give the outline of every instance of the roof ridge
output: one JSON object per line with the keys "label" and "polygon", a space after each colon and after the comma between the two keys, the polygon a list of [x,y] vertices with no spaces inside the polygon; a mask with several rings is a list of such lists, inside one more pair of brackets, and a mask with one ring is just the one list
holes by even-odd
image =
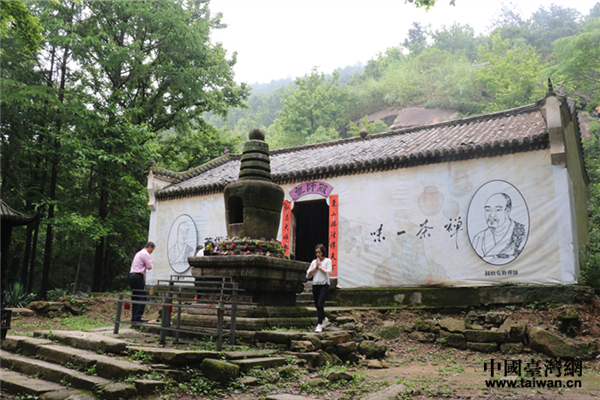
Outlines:
{"label": "roof ridge", "polygon": [[358,137],[345,138],[332,141],[290,147],[271,150],[272,155],[293,152],[313,148],[332,146],[355,141],[362,141],[394,134],[403,134],[427,128],[434,128],[440,126],[458,125],[487,119],[491,119],[512,114],[517,115],[526,112],[533,111],[539,107],[533,103],[525,106],[516,107],[512,109],[477,115],[469,117],[434,123],[403,128],[369,135],[364,138]]}
{"label": "roof ridge", "polygon": [[153,165],[151,168],[152,171],[160,175],[168,176],[175,179],[179,182],[184,181],[198,175],[203,172],[207,170],[211,169],[224,164],[230,161],[241,158],[241,154],[233,153],[228,153],[207,162],[191,169],[184,171],[180,172],[167,170],[167,169]]}

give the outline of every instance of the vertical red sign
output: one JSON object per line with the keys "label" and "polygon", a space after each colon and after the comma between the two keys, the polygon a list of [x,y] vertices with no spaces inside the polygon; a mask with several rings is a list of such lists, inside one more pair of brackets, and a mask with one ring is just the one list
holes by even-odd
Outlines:
{"label": "vertical red sign", "polygon": [[282,216],[282,245],[285,250],[285,254],[289,256],[290,250],[289,244],[290,244],[291,219],[291,202],[285,199],[283,203]]}
{"label": "vertical red sign", "polygon": [[336,278],[338,275],[338,225],[339,221],[338,216],[339,216],[338,209],[338,195],[331,195],[329,198],[329,257],[332,262],[332,268],[333,270],[331,276]]}

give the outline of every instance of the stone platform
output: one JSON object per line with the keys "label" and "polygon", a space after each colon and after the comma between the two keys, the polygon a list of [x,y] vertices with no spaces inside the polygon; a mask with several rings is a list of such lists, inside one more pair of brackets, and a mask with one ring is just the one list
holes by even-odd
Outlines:
{"label": "stone platform", "polygon": [[217,256],[188,257],[188,262],[192,266],[191,272],[194,277],[213,276],[231,277],[234,282],[238,282],[241,288],[245,290],[244,295],[251,296],[253,302],[266,306],[296,306],[296,294],[301,292],[304,288],[305,276],[309,263],[305,262],[258,255],[221,255]]}

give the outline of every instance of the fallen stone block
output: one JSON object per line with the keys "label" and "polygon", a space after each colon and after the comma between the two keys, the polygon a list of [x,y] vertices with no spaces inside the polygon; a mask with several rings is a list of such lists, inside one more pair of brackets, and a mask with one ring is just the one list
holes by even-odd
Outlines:
{"label": "fallen stone block", "polygon": [[500,346],[501,351],[505,354],[519,354],[523,352],[524,348],[524,347],[523,343],[502,343]]}
{"label": "fallen stone block", "polygon": [[206,378],[210,380],[225,384],[232,380],[236,379],[239,375],[240,370],[240,366],[235,364],[219,360],[211,359],[206,358],[202,363],[202,372]]}
{"label": "fallen stone block", "polygon": [[333,382],[343,380],[349,381],[353,380],[353,376],[349,374],[341,371],[330,371],[326,376],[326,380]]}
{"label": "fallen stone block", "polygon": [[468,349],[477,351],[485,353],[491,353],[499,350],[499,346],[498,343],[493,343],[471,342],[467,342],[466,344],[466,348]]}
{"label": "fallen stone block", "polygon": [[414,331],[410,333],[409,332],[408,336],[410,339],[415,340],[421,342],[434,342],[436,337],[435,333],[418,331]]}
{"label": "fallen stone block", "polygon": [[526,336],[527,326],[528,326],[527,321],[515,321],[510,318],[507,318],[498,330],[508,332],[508,336],[507,341],[514,343],[523,342]]}
{"label": "fallen stone block", "polygon": [[573,343],[557,335],[551,333],[539,327],[532,327],[529,332],[529,346],[533,349],[554,358],[571,359],[579,358],[586,360],[592,359],[597,353],[597,346],[595,342],[587,342]]}
{"label": "fallen stone block", "polygon": [[442,330],[439,335],[440,341],[443,340],[444,345],[455,348],[463,350],[466,348],[466,340],[464,335],[460,333],[453,333]]}
{"label": "fallen stone block", "polygon": [[438,324],[442,329],[452,333],[463,333],[466,329],[466,325],[464,320],[453,318],[446,318],[438,322]]}
{"label": "fallen stone block", "polygon": [[117,400],[135,397],[137,393],[134,385],[132,384],[121,382],[112,382],[101,386],[97,389],[101,394],[104,399],[111,400]]}
{"label": "fallen stone block", "polygon": [[240,370],[244,372],[254,368],[268,368],[280,366],[284,365],[286,363],[286,359],[283,357],[262,357],[260,358],[249,359],[241,360],[232,360],[231,363],[239,366]]}
{"label": "fallen stone block", "polygon": [[162,390],[166,386],[166,382],[159,380],[143,379],[139,379],[134,382],[137,393],[142,396],[147,395],[151,395],[156,393]]}
{"label": "fallen stone block", "polygon": [[295,352],[311,352],[315,350],[315,347],[311,341],[307,340],[292,340],[290,343],[290,351]]}
{"label": "fallen stone block", "polygon": [[508,332],[504,331],[474,330],[466,330],[464,334],[467,342],[495,343],[502,343],[507,341],[508,337]]}
{"label": "fallen stone block", "polygon": [[358,352],[364,356],[369,359],[383,359],[388,348],[384,343],[378,342],[368,341],[364,341],[358,345]]}

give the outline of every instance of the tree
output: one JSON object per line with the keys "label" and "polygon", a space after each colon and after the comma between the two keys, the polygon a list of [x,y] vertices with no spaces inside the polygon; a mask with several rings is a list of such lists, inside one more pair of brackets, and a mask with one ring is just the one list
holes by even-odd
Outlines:
{"label": "tree", "polygon": [[408,38],[404,40],[402,46],[406,49],[412,54],[418,54],[422,51],[427,47],[427,39],[429,35],[429,31],[418,22],[413,22],[413,27],[409,29],[408,34]]}
{"label": "tree", "polygon": [[365,115],[357,125],[351,121],[350,126],[347,133],[351,136],[359,136],[362,129],[364,127],[370,135],[378,133],[385,132],[389,131],[388,126],[384,122],[380,120],[376,120],[371,123],[368,119],[368,115]]}
{"label": "tree", "polygon": [[486,111],[497,111],[516,107],[533,102],[544,95],[544,90],[542,74],[544,66],[537,55],[535,49],[523,42],[511,44],[509,40],[502,40],[500,34],[494,34],[492,38],[491,48],[482,45],[479,50],[480,60],[486,63],[477,73],[477,81],[485,85],[486,92],[492,99]]}
{"label": "tree", "polygon": [[[227,59],[225,49],[209,40],[211,31],[222,27],[219,17],[212,17],[206,2],[196,0],[142,1],[117,1],[83,1],[66,3],[41,1],[33,4],[32,9],[44,27],[46,40],[34,60],[10,56],[1,58],[8,68],[2,71],[2,108],[8,107],[15,112],[6,125],[5,138],[10,152],[7,157],[23,167],[24,173],[3,181],[3,191],[18,199],[24,197],[20,187],[41,186],[40,200],[48,204],[41,292],[44,296],[50,282],[49,272],[68,257],[72,266],[83,248],[84,264],[92,265],[92,290],[106,289],[129,268],[130,256],[146,238],[148,215],[145,204],[145,174],[151,158],[156,158],[148,144],[156,131],[172,129],[185,133],[207,110],[224,115],[230,107],[241,106],[248,95],[247,86],[234,83],[232,69],[236,58]],[[81,236],[89,236],[88,246],[81,246]],[[19,149],[29,149],[30,158]],[[79,236],[74,246],[73,236]]]}
{"label": "tree", "polygon": [[574,8],[568,8],[553,4],[551,4],[548,9],[542,6],[532,15],[529,22],[531,31],[529,41],[536,49],[537,53],[547,59],[551,56],[553,50],[552,45],[554,41],[564,37],[569,37],[578,34],[581,30],[581,26],[579,22],[582,18],[581,14]]}
{"label": "tree", "polygon": [[475,30],[469,25],[462,25],[455,23],[449,27],[443,26],[441,30],[437,30],[431,34],[433,42],[432,46],[456,55],[462,55],[466,57],[471,61],[474,61],[477,55],[477,51],[479,40],[475,38]]}
{"label": "tree", "polygon": [[295,80],[297,88],[286,95],[283,101],[283,108],[277,123],[279,134],[275,141],[278,145],[293,146],[304,144],[308,138],[316,132],[319,127],[328,128],[338,128],[343,122],[343,114],[347,101],[347,90],[338,83],[339,73],[334,73],[332,78],[327,79],[323,73],[319,73],[315,66],[310,73]]}
{"label": "tree", "polygon": [[[37,18],[31,15],[25,3],[19,0],[2,0],[0,3],[0,38],[8,38],[12,30],[24,44],[24,50],[31,53],[39,50],[39,42],[44,38],[40,33],[42,29]],[[1,49],[0,54],[2,54]]]}
{"label": "tree", "polygon": [[592,18],[587,20],[586,24],[582,33],[571,37],[565,37],[554,42],[554,53],[558,62],[555,66],[551,68],[551,73],[558,75],[565,80],[566,85],[596,100],[600,104],[600,18]]}
{"label": "tree", "polygon": [[[414,3],[414,5],[418,8],[425,8],[427,11],[436,4],[437,0],[405,0],[405,3]],[[455,5],[455,0],[449,0],[449,4],[453,6]]]}
{"label": "tree", "polygon": [[157,158],[156,161],[158,166],[173,171],[185,171],[189,170],[224,154],[225,149],[232,152],[237,152],[243,141],[241,137],[237,136],[226,128],[220,130],[210,125],[202,123],[198,128],[177,133],[172,130],[159,135],[158,138],[150,143],[152,149]]}

